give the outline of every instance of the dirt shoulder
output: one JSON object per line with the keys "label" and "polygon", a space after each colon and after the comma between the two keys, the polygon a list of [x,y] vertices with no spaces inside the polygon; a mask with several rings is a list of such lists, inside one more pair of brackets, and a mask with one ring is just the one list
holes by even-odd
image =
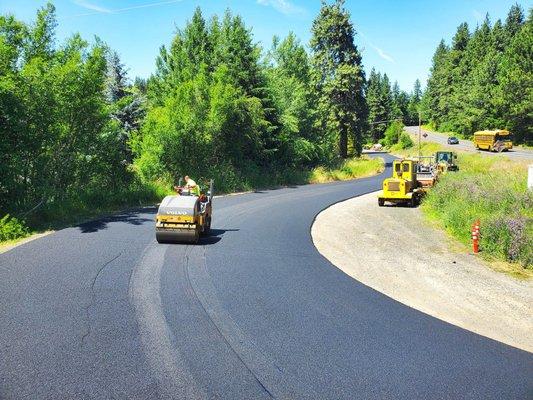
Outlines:
{"label": "dirt shoulder", "polygon": [[519,280],[491,269],[481,260],[447,237],[444,232],[432,228],[425,222],[419,209],[396,207],[378,207],[375,192],[336,204],[320,213],[312,227],[313,241],[319,252],[348,275],[400,302],[440,319],[476,333],[528,351],[533,353],[533,314],[530,309],[533,302],[533,281]]}

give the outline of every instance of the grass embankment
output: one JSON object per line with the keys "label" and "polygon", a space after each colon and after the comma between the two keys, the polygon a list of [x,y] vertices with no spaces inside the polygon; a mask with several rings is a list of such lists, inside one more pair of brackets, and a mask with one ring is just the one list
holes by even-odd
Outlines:
{"label": "grass embankment", "polygon": [[381,158],[370,158],[363,156],[361,158],[346,160],[336,167],[328,169],[323,167],[318,167],[312,170],[308,178],[308,183],[322,183],[334,181],[345,180],[367,177],[381,173],[384,169],[384,160]]}
{"label": "grass embankment", "polygon": [[[420,151],[422,156],[429,156],[433,155],[437,151],[442,151],[440,150],[451,151],[442,145],[437,143],[431,142],[422,142],[421,144]],[[414,145],[413,147],[406,148],[402,148],[399,146],[395,146],[391,147],[390,152],[395,155],[401,157],[415,157],[419,155],[418,145]]]}
{"label": "grass embankment", "polygon": [[[459,172],[445,174],[423,200],[421,208],[428,219],[444,229],[453,237],[466,245],[471,245],[471,224],[479,218],[481,224],[481,233],[480,246],[483,256],[493,263],[493,267],[517,276],[533,276],[533,192],[527,190],[527,180],[528,162],[512,160],[505,157],[493,157],[465,152],[459,152],[457,161]],[[450,150],[437,143],[423,142],[421,146],[421,155],[428,156],[440,150]],[[393,151],[397,155],[406,157],[419,155],[417,146],[411,148]]]}
{"label": "grass embankment", "polygon": [[[471,246],[471,225],[478,218],[481,223],[481,238],[480,242],[481,254],[492,263],[495,268],[517,276],[533,277],[533,193],[527,190],[527,178],[528,162],[512,160],[505,157],[490,157],[486,155],[458,152],[459,172],[449,173],[441,177],[438,183],[423,200],[421,209],[428,219],[447,231],[452,236],[464,244]],[[421,155],[428,156],[440,150],[450,150],[439,144],[424,141],[421,146]],[[394,154],[405,157],[418,155],[418,147],[394,150]]]}
{"label": "grass embankment", "polygon": [[[171,185],[159,184],[147,184],[135,183],[121,190],[93,191],[86,193],[80,193],[76,197],[63,200],[57,203],[47,203],[28,215],[17,218],[9,215],[3,216],[0,220],[0,245],[11,245],[33,234],[61,228],[114,212],[133,207],[157,203],[165,196],[173,193]],[[341,180],[346,180],[371,176],[384,171],[384,161],[380,158],[370,158],[364,156],[335,163],[328,167],[318,167],[308,171],[293,171],[289,170],[281,173],[251,173],[234,186],[232,190],[228,190],[221,185],[221,190],[215,189],[218,194],[225,194],[233,192],[265,188],[272,188],[290,184],[322,183]]]}
{"label": "grass embankment", "polygon": [[510,262],[533,272],[533,193],[527,189],[527,163],[513,161],[506,159],[484,157],[480,155],[460,154],[458,161],[460,172],[445,174],[422,202],[422,209],[429,219],[437,222],[453,236],[466,245],[471,243],[471,224],[478,219],[481,223],[481,233],[480,246],[483,255],[490,259]]}
{"label": "grass embankment", "polygon": [[[503,261],[511,264],[502,264],[493,266],[515,275],[533,275],[533,193],[527,190],[527,162],[515,161],[506,158],[459,152],[458,157],[459,172],[443,175],[435,188],[431,190],[422,203],[422,210],[429,220],[435,222],[455,238],[467,245],[471,245],[471,225],[478,218],[481,222],[481,234],[480,246],[483,256],[492,261]],[[421,154],[427,156],[445,148],[440,144],[424,142],[421,147]],[[395,154],[406,157],[418,155],[418,148],[414,147],[409,149],[397,150]]]}

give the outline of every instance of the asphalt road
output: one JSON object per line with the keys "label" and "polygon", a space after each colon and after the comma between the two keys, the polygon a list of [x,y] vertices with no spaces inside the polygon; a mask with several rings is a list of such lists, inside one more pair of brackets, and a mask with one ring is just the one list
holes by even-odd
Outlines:
{"label": "asphalt road", "polygon": [[[199,245],[157,245],[154,240],[154,208],[124,213],[63,230],[20,246],[0,256],[0,399],[174,399],[193,398],[230,399],[527,399],[533,394],[533,355],[455,327],[405,306],[353,280],[324,259],[313,246],[309,230],[315,215],[331,203],[378,189],[382,176],[357,181],[288,188],[214,199],[214,232]],[[388,235],[402,232],[383,232]]]}
{"label": "asphalt road", "polygon": [[[516,148],[500,153],[481,150],[476,150],[472,142],[468,140],[459,140],[459,144],[453,145],[448,145],[447,140],[448,136],[436,133],[428,130],[422,129],[422,133],[426,133],[427,137],[422,137],[422,142],[435,142],[450,148],[464,151],[477,152],[484,155],[499,157],[508,157],[512,159],[533,161],[533,150],[531,150]],[[416,136],[418,135],[418,126],[410,126],[405,128],[406,131]]]}

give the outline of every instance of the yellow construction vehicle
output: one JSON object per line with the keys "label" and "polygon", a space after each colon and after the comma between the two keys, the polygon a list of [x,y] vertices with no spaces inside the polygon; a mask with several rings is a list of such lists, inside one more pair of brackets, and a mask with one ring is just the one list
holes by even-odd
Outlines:
{"label": "yellow construction vehicle", "polygon": [[[401,203],[408,204],[413,207],[417,205],[425,192],[425,188],[423,184],[417,180],[417,175],[420,162],[412,159],[393,160],[393,173],[392,177],[388,178],[383,181],[383,190],[378,193],[378,205],[383,206],[385,202],[396,203]],[[432,178],[431,186],[434,184],[435,178]]]}
{"label": "yellow construction vehicle", "polygon": [[435,154],[435,159],[434,161],[437,166],[439,172],[444,173],[451,171],[458,171],[458,165],[453,161],[457,159],[457,154],[450,151],[437,151]]}
{"label": "yellow construction vehicle", "polygon": [[180,242],[197,243],[201,234],[206,234],[210,231],[212,214],[213,182],[211,179],[209,191],[205,194],[197,195],[190,190],[184,187],[178,186],[178,194],[165,197],[159,207],[156,217],[156,239],[159,243],[174,242]]}

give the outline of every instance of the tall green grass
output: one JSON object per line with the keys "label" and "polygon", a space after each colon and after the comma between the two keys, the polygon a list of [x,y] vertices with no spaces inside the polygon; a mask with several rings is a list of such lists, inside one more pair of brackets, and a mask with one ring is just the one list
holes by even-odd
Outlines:
{"label": "tall green grass", "polygon": [[506,159],[461,153],[457,159],[461,171],[444,175],[436,186],[431,190],[422,203],[422,209],[430,219],[436,221],[453,236],[466,244],[471,244],[471,225],[478,218],[481,222],[481,232],[480,247],[484,255],[497,259],[521,264],[524,268],[533,268],[533,193],[527,189],[527,163],[513,161]]}
{"label": "tall green grass", "polygon": [[128,185],[107,190],[87,189],[65,197],[63,199],[44,203],[29,213],[19,212],[24,218],[17,218],[6,214],[0,218],[0,242],[12,241],[26,237],[32,233],[59,228],[77,223],[90,218],[127,208],[155,203],[171,192],[171,187],[158,182],[145,184],[135,180]]}
{"label": "tall green grass", "polygon": [[382,158],[370,158],[363,156],[359,158],[355,158],[344,161],[339,165],[328,169],[328,168],[320,166],[311,171],[308,181],[310,183],[322,183],[334,181],[354,179],[374,175],[383,171],[384,169],[384,162]]}
{"label": "tall green grass", "polygon": [[89,218],[127,208],[146,205],[155,203],[171,192],[171,187],[160,182],[148,183],[142,183],[136,180],[131,183],[122,187],[116,187],[109,190],[101,190],[89,189],[69,196],[58,201],[48,202],[25,218],[28,226],[33,230],[39,230],[54,229]]}

